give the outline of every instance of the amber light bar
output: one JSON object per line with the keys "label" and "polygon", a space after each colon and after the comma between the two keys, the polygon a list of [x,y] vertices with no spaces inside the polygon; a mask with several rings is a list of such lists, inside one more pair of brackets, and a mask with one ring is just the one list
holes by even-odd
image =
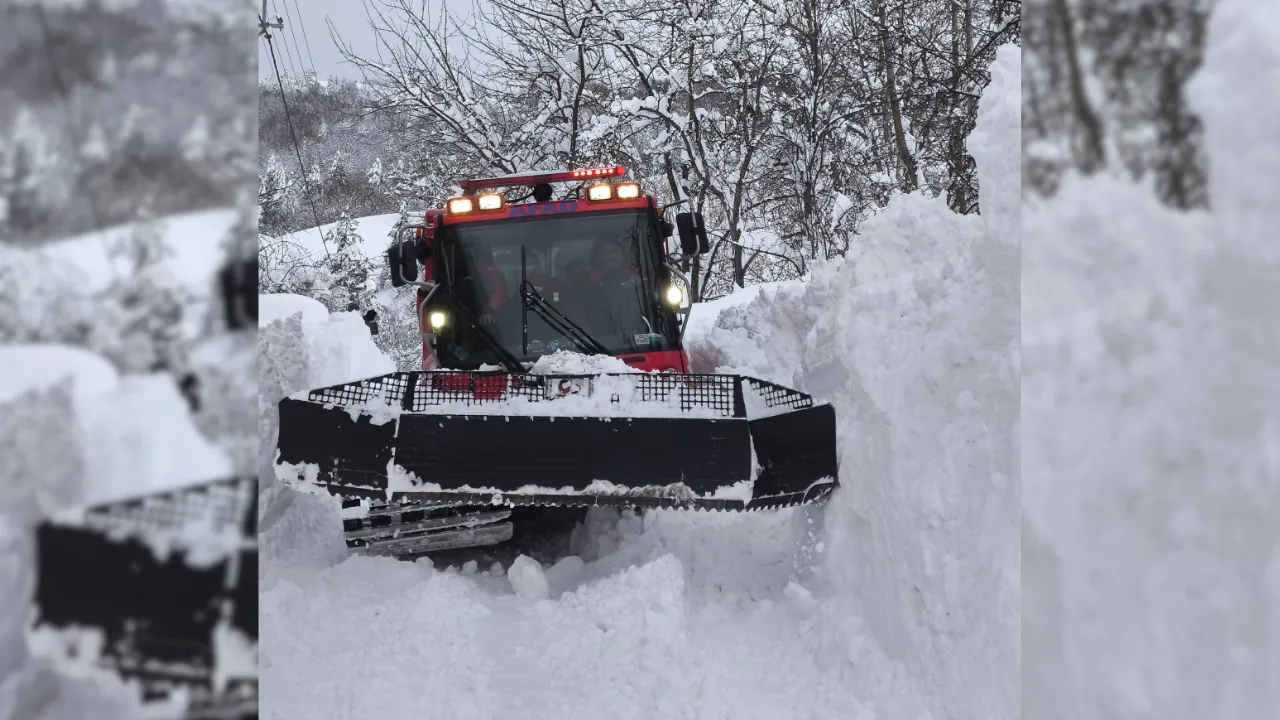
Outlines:
{"label": "amber light bar", "polygon": [[468,193],[478,190],[517,186],[531,186],[541,183],[574,182],[591,179],[623,176],[626,170],[625,166],[615,166],[570,170],[523,173],[487,178],[461,180],[458,186]]}

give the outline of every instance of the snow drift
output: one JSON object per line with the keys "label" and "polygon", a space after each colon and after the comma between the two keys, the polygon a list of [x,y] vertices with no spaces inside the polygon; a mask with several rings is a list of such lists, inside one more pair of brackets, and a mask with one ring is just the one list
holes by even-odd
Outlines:
{"label": "snow drift", "polygon": [[859,241],[847,257],[817,269],[809,279],[762,291],[750,302],[726,309],[691,351],[704,370],[755,372],[834,403],[840,421],[841,485],[822,515],[815,593],[821,602],[827,644],[846,647],[864,632],[879,642],[888,658],[902,666],[937,718],[1019,716],[1020,600],[1018,419],[1019,411],[1019,151],[1020,64],[1018,48],[1005,46],[998,51],[969,144],[981,177],[981,216],[954,215],[943,201],[918,194],[899,196],[861,228]]}
{"label": "snow drift", "polygon": [[1188,85],[1188,96],[1204,122],[1211,212],[1176,212],[1157,203],[1152,189],[1106,177],[1068,178],[1052,201],[1026,206],[1023,325],[1028,371],[1024,380],[1026,497],[1026,708],[1029,718],[1272,718],[1280,704],[1280,496],[1280,384],[1274,359],[1279,357],[1280,255],[1277,242],[1280,141],[1275,124],[1280,98],[1257,89],[1280,87],[1280,17],[1274,4],[1223,0],[1212,8],[1203,67]]}
{"label": "snow drift", "polygon": [[261,493],[259,501],[260,588],[263,592],[274,586],[280,573],[314,570],[340,562],[348,556],[342,535],[338,501],[329,497],[308,495],[288,489],[275,481],[274,462],[279,423],[277,404],[281,398],[298,391],[394,372],[395,364],[374,345],[368,328],[358,313],[329,313],[321,303],[303,296],[278,294],[259,296],[259,436],[258,471]]}

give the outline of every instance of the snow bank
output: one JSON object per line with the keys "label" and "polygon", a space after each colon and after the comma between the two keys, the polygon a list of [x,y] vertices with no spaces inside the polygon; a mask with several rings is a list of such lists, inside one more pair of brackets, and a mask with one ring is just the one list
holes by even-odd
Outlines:
{"label": "snow bank", "polygon": [[[164,227],[165,243],[171,254],[161,261],[161,267],[177,281],[190,284],[188,288],[202,295],[213,290],[212,279],[226,259],[225,240],[238,219],[238,212],[233,207],[161,217],[155,221]],[[56,274],[65,278],[75,278],[76,286],[85,292],[103,289],[117,273],[126,269],[112,260],[110,249],[135,232],[139,224],[130,223],[52,243],[27,252],[45,267],[56,270]]]}
{"label": "snow bank", "polygon": [[[211,444],[195,427],[187,404],[169,375],[118,376],[109,363],[98,355],[80,348],[52,345],[0,347],[0,367],[7,369],[0,383],[0,401],[7,400],[3,422],[10,427],[8,455],[23,471],[47,514],[71,504],[98,504],[230,476],[231,464],[225,453]],[[79,467],[69,474],[76,486],[74,492],[46,493],[52,487],[68,488],[43,477],[55,459],[78,455]],[[65,386],[70,402],[66,407],[46,390]]]}
{"label": "snow bank", "polygon": [[[398,212],[380,215],[354,218],[357,230],[363,241],[360,248],[365,256],[375,259],[381,258],[390,244],[390,232],[400,218]],[[304,255],[314,260],[323,259],[325,255],[323,236],[336,228],[337,222],[319,226],[318,231],[314,228],[282,235],[277,238],[290,244]],[[334,249],[330,243],[329,251]]]}
{"label": "snow bank", "polygon": [[1280,17],[1274,4],[1224,0],[1212,8],[1203,68],[1188,86],[1188,96],[1205,122],[1211,212],[1181,213],[1159,205],[1150,189],[1105,177],[1068,179],[1053,200],[1024,209],[1024,338],[1028,371],[1024,379],[1026,498],[1024,528],[1027,716],[1050,718],[1272,718],[1280,700],[1280,590],[1280,380],[1274,370],[1280,347],[1275,311],[1280,305],[1280,256],[1274,230],[1280,222],[1280,141],[1274,123],[1280,98],[1257,89],[1280,86]]}
{"label": "snow bank", "polygon": [[271,294],[259,296],[259,327],[265,327],[278,320],[284,320],[295,314],[301,314],[304,323],[314,323],[321,324],[327,321],[329,314],[327,308],[317,300],[304,296],[288,294]]}
{"label": "snow bank", "polygon": [[90,402],[118,387],[119,375],[111,363],[99,355],[86,349],[61,345],[33,344],[0,347],[0,366],[5,369],[0,375],[0,402],[9,401],[30,390],[46,388],[65,380],[69,383],[73,396],[77,402]]}
{"label": "snow bank", "polygon": [[[814,585],[830,652],[870,636],[911,678],[914,693],[925,698],[935,717],[1015,717],[1019,715],[1019,486],[1018,263],[1020,58],[1015,46],[1000,48],[980,104],[977,128],[968,143],[981,175],[982,216],[957,216],[940,200],[917,194],[900,196],[862,226],[860,241],[845,259],[817,268],[810,279],[760,291],[753,301],[724,310],[706,336],[695,341],[700,359],[725,371],[746,371],[787,384],[832,402],[838,412],[842,483],[822,515],[814,546],[819,559]],[[859,678],[852,691],[865,695],[873,691]]]}
{"label": "snow bank", "polygon": [[259,535],[262,589],[271,588],[286,571],[314,571],[342,561],[348,553],[342,536],[338,502],[329,497],[306,497],[275,482],[274,458],[278,431],[278,403],[283,397],[296,392],[395,372],[395,363],[375,346],[368,328],[357,313],[328,313],[322,305],[312,299],[294,295],[261,295],[258,367],[259,386],[258,472],[261,491]]}

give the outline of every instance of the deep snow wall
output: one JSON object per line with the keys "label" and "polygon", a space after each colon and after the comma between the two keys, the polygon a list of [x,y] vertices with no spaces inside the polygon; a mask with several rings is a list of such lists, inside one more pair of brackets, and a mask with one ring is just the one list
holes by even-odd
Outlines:
{"label": "deep snow wall", "polygon": [[1056,720],[1080,718],[1186,720],[1275,717],[1280,704],[1280,386],[1275,358],[1280,357],[1280,249],[1275,228],[1280,225],[1280,138],[1275,119],[1280,112],[1280,86],[1280,6],[1250,0],[1219,0],[1211,12],[1203,67],[1187,86],[1188,98],[1204,122],[1211,210],[1185,214],[1159,205],[1152,189],[1103,176],[1067,179],[1052,201],[1025,206],[1023,332],[1028,366],[1024,383],[1025,564],[1026,716]]}
{"label": "deep snow wall", "polygon": [[[815,585],[822,594],[826,649],[857,662],[862,635],[867,633],[904,669],[937,718],[1014,718],[1020,716],[1020,563],[1019,364],[1020,50],[1010,45],[999,49],[968,146],[979,167],[981,216],[953,214],[943,200],[918,193],[899,196],[863,226],[857,245],[846,257],[819,268],[806,280],[760,291],[753,301],[722,311],[713,328],[689,349],[700,371],[730,368],[793,385],[835,405],[841,454],[841,487],[817,514]],[[872,689],[858,687],[853,693],[873,697]]]}
{"label": "deep snow wall", "polygon": [[258,349],[258,377],[259,399],[258,438],[260,590],[267,591],[289,573],[304,573],[343,562],[348,554],[343,536],[335,530],[341,527],[338,501],[332,497],[305,494],[284,486],[275,479],[274,464],[279,425],[278,400],[292,393],[395,372],[395,363],[374,345],[369,329],[357,313],[329,313],[322,304],[308,297],[284,294],[260,295]]}

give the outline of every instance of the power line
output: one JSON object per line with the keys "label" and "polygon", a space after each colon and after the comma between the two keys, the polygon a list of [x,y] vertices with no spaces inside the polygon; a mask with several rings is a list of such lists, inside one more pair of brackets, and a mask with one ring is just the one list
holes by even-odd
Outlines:
{"label": "power line", "polygon": [[[289,67],[290,73],[292,77],[300,77],[300,73],[294,63],[294,55],[289,51],[289,47],[282,36],[281,41],[286,54],[286,59]],[[278,12],[278,7],[275,0],[271,0],[271,5],[274,11]],[[283,21],[278,13],[276,18],[281,19],[281,29],[283,29]]]}
{"label": "power line", "polygon": [[260,33],[267,41],[268,47],[281,96],[288,126],[298,162],[305,195],[312,212],[316,230],[320,237],[325,252],[326,260],[330,259],[328,247],[323,233],[314,201],[314,197],[310,190],[306,169],[304,165],[284,90],[274,49],[270,29],[282,29],[283,21],[278,15],[274,23],[268,22],[266,18],[266,6],[267,0],[263,0],[263,11],[259,18]]}
{"label": "power line", "polygon": [[[309,40],[305,28],[305,23],[300,23],[302,30],[304,39],[313,74],[315,74],[318,80],[318,75],[309,44]],[[294,0],[295,11],[298,17],[302,15],[297,3],[297,0]]]}
{"label": "power line", "polygon": [[[290,22],[289,27],[293,43],[294,50],[298,57],[299,64],[303,71],[304,76],[307,71],[307,67],[301,56],[301,46],[297,40],[297,35],[294,28],[298,23]],[[280,4],[285,5],[285,15],[287,18],[288,10],[287,0],[280,0]],[[311,70],[314,77],[314,63]]]}

